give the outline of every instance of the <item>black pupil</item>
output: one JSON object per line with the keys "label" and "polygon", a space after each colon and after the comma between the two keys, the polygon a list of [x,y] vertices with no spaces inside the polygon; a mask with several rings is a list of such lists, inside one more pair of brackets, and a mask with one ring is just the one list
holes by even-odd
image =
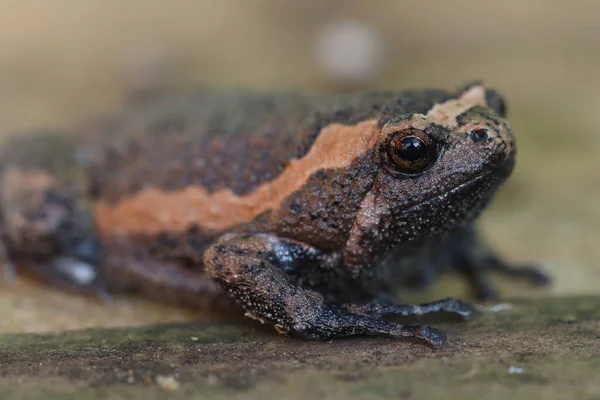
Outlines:
{"label": "black pupil", "polygon": [[411,162],[416,161],[425,158],[427,155],[427,151],[425,143],[417,137],[413,136],[409,136],[404,138],[400,140],[396,153],[401,159]]}

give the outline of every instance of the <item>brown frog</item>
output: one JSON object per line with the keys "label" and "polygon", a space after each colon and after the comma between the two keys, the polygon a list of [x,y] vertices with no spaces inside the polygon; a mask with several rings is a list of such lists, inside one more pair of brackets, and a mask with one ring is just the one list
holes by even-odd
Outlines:
{"label": "brown frog", "polygon": [[474,308],[454,298],[417,306],[401,304],[391,295],[395,281],[428,283],[440,269],[458,268],[470,278],[481,297],[496,297],[495,290],[485,277],[488,270],[496,269],[546,284],[546,276],[533,267],[513,269],[478,241],[472,223],[508,176],[514,165],[515,149],[514,136],[506,119],[504,102],[497,92],[475,83],[456,91],[422,90],[335,95],[286,93],[274,94],[197,92],[149,99],[126,106],[121,113],[85,124],[70,134],[46,132],[19,136],[6,144],[0,156],[0,195],[3,260],[49,282],[88,292],[136,290],[156,299],[206,307],[229,307],[234,299],[251,317],[274,324],[277,330],[315,340],[354,335],[379,335],[422,339],[435,347],[444,344],[445,334],[426,326],[408,326],[384,321],[381,317],[419,315],[442,310],[470,318]]}

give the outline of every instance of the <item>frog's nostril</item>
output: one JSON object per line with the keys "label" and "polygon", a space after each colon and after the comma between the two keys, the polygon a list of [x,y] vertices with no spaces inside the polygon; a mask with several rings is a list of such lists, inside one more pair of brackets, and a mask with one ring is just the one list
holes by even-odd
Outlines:
{"label": "frog's nostril", "polygon": [[485,129],[478,129],[471,131],[470,134],[469,133],[471,140],[476,143],[487,141],[489,139],[489,135]]}

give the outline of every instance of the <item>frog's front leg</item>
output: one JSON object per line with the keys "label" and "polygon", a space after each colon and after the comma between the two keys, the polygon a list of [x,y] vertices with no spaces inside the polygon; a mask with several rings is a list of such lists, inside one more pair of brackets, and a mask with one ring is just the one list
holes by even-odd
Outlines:
{"label": "frog's front leg", "polygon": [[318,268],[331,268],[331,263],[341,259],[336,256],[331,256],[309,245],[266,234],[225,234],[205,252],[204,261],[207,273],[225,289],[252,317],[274,323],[278,330],[310,339],[324,339],[357,335],[371,335],[420,339],[438,348],[445,342],[445,334],[427,326],[411,326],[389,323],[367,315],[352,312],[349,307],[326,302],[321,294],[302,284],[285,270],[296,270],[305,264],[309,270],[313,270],[316,262]]}

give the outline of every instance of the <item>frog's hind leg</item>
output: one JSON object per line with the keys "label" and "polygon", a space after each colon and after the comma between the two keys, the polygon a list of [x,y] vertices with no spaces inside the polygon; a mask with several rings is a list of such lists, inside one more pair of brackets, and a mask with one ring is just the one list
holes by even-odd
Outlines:
{"label": "frog's hind leg", "polygon": [[104,235],[102,239],[104,251],[102,263],[106,286],[111,293],[132,292],[141,294],[149,298],[163,302],[181,305],[192,308],[220,312],[238,309],[237,304],[228,296],[224,294],[222,290],[204,271],[202,260],[192,256],[187,247],[189,241],[197,247],[197,254],[201,254],[206,245],[197,240],[199,234],[192,235],[180,234],[142,235],[125,237]]}
{"label": "frog's hind leg", "polygon": [[8,262],[13,263],[30,275],[55,285],[86,292],[100,293],[102,285],[98,266],[100,247],[95,231],[87,172],[78,164],[76,148],[68,137],[59,133],[38,133],[18,136],[4,144],[0,159],[0,202],[2,233],[2,255]]}

